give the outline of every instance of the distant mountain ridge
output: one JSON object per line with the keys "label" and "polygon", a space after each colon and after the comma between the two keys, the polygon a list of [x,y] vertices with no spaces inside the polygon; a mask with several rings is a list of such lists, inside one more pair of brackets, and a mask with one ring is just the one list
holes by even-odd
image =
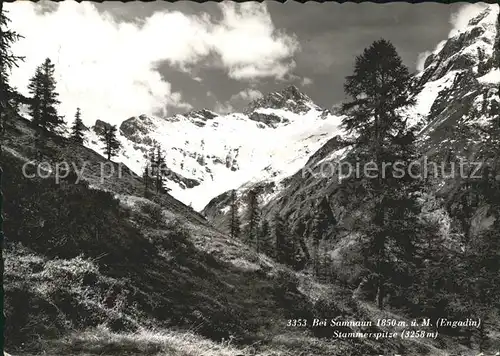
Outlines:
{"label": "distant mountain ridge", "polygon": [[[125,162],[136,174],[141,174],[146,161],[146,156],[154,141],[159,142],[165,151],[167,164],[172,173],[166,184],[171,190],[171,194],[185,203],[190,204],[196,209],[201,210],[214,196],[222,193],[228,189],[236,188],[250,180],[276,179],[290,175],[307,161],[309,155],[318,149],[330,138],[338,132],[339,117],[317,106],[308,96],[292,85],[253,101],[240,113],[221,115],[207,109],[196,110],[164,118],[142,115],[124,120],[119,127],[119,138],[123,147],[116,161]],[[93,130],[88,131],[87,146],[101,153],[100,143],[96,135],[106,123],[98,120]]]}
{"label": "distant mountain ridge", "polygon": [[273,92],[251,102],[242,112],[246,114],[250,114],[259,108],[280,109],[284,109],[298,114],[307,112],[311,109],[321,110],[321,108],[314,103],[310,97],[303,93],[294,85],[291,85],[278,92]]}
{"label": "distant mountain ridge", "polygon": [[[340,128],[341,117],[338,112],[321,108],[295,86],[291,85],[279,91],[269,93],[249,103],[241,112],[221,115],[207,109],[196,110],[163,118],[142,115],[124,120],[120,126],[120,139],[124,148],[115,160],[125,162],[135,173],[140,173],[145,163],[145,156],[155,139],[166,150],[167,164],[173,173],[167,184],[174,196],[199,211],[214,197],[227,191],[261,182],[277,187],[290,180],[294,173],[301,169],[313,154],[337,135],[343,134]],[[495,111],[498,94],[498,85],[500,53],[499,16],[498,5],[491,5],[469,21],[469,25],[460,32],[441,42],[425,61],[423,70],[415,75],[414,82],[418,90],[416,106],[409,109],[412,123],[423,125],[420,140],[428,142],[428,150],[441,148],[449,141],[438,133],[437,128],[473,116],[473,120],[484,120]],[[99,143],[92,130],[88,138],[90,148],[100,151]],[[273,188],[266,200],[277,194],[277,188]],[[328,152],[327,156],[339,156],[334,152]]]}

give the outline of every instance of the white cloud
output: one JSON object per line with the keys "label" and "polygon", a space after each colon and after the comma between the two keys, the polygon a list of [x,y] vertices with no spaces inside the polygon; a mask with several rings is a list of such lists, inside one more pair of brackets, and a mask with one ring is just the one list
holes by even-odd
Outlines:
{"label": "white cloud", "polygon": [[225,103],[217,102],[213,111],[217,113],[222,115],[230,113],[235,112],[235,110],[233,106],[228,102]]}
{"label": "white cloud", "polygon": [[262,77],[272,77],[281,78],[295,67],[295,63],[291,58],[299,48],[299,44],[296,38],[275,30],[273,23],[265,5],[254,2],[244,3],[238,6],[230,2],[225,2],[220,4],[223,14],[223,21],[214,28],[212,39],[212,44],[216,51],[220,55],[223,65],[229,69],[229,75],[235,79],[250,79]]}
{"label": "white cloud", "polygon": [[18,2],[5,5],[14,29],[25,37],[12,48],[16,54],[27,58],[12,74],[12,83],[25,93],[27,84],[35,69],[48,56],[55,64],[61,102],[61,113],[72,119],[77,106],[82,108],[82,117],[87,124],[93,124],[97,118],[117,124],[127,117],[143,113],[150,114],[164,110],[169,107],[191,108],[160,74],[157,69],[158,63],[165,62],[184,71],[213,54],[220,58],[220,63],[227,71],[229,76],[236,79],[250,79],[266,77],[282,77],[295,66],[291,58],[300,47],[294,37],[276,31],[265,5],[256,3],[238,5],[231,3],[220,3],[223,18],[217,23],[205,13],[197,16],[174,12],[158,12],[147,18],[139,25],[134,23],[118,22],[108,13],[99,13],[93,4],[84,2],[63,1],[49,12],[40,11],[39,5],[31,2]]}
{"label": "white cloud", "polygon": [[307,77],[304,77],[301,82],[302,86],[308,86],[313,84],[313,80]]}
{"label": "white cloud", "polygon": [[250,102],[257,99],[261,98],[263,95],[259,90],[252,88],[247,89],[243,90],[238,93],[231,96],[229,100],[223,103],[217,102],[215,106],[214,111],[220,114],[225,114],[235,112],[239,109],[245,107]]}
{"label": "white cloud", "polygon": [[230,100],[232,101],[236,100],[241,99],[248,101],[251,101],[262,97],[263,95],[259,90],[253,89],[245,89],[247,90],[243,90],[236,94],[232,96]]}
{"label": "white cloud", "polygon": [[426,52],[419,53],[416,64],[416,68],[419,72],[424,70],[424,66],[426,59],[433,53],[430,51],[424,51]]}

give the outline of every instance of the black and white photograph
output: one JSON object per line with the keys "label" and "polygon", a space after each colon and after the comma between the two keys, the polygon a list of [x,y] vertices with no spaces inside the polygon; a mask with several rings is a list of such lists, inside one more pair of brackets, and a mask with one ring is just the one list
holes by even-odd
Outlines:
{"label": "black and white photograph", "polygon": [[500,6],[498,2],[422,2],[174,1],[0,1],[0,307],[0,355],[13,356],[500,356]]}

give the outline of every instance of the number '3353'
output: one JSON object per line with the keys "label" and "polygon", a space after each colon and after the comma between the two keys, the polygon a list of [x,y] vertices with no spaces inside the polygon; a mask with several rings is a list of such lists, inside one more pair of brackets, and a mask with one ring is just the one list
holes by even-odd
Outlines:
{"label": "number '3353'", "polygon": [[307,326],[307,319],[288,319],[287,324],[288,327],[302,327]]}

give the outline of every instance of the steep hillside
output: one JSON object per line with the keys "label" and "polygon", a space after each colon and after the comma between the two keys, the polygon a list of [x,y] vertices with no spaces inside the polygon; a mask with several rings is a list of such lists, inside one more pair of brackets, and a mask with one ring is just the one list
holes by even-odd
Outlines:
{"label": "steep hillside", "polygon": [[[7,327],[6,334],[7,350],[14,355],[86,355],[90,354],[109,355],[294,355],[298,353],[324,355],[364,354],[418,350],[427,353],[435,346],[397,340],[360,340],[342,339],[332,344],[327,339],[336,328],[290,328],[286,326],[288,318],[336,317],[347,320],[370,320],[375,317],[370,310],[350,298],[351,291],[318,284],[309,276],[293,272],[212,228],[199,214],[166,194],[143,198],[141,181],[123,165],[121,175],[108,175],[101,181],[101,167],[111,167],[110,163],[91,150],[50,134],[35,149],[36,135],[29,122],[21,118],[11,118],[8,123],[3,147],[2,164],[4,171],[6,254],[5,280]],[[57,178],[56,173],[63,162],[75,163],[74,173]]]}

